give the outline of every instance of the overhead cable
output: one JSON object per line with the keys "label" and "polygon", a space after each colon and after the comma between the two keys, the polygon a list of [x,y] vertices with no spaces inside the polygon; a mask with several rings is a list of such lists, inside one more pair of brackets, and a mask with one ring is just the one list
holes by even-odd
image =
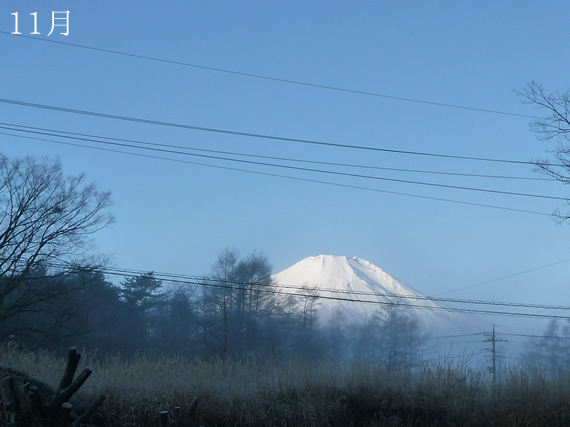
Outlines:
{"label": "overhead cable", "polygon": [[[344,88],[336,86],[313,83],[258,74],[220,68],[172,60],[108,49],[43,38],[32,37],[25,35],[18,35],[27,39],[63,45],[100,52],[108,53],[128,57],[200,69],[258,79],[321,89],[387,99],[421,104],[449,108],[508,116],[535,119],[541,119],[541,117],[483,108],[472,107],[459,105],[418,99],[406,97],[396,96],[367,91]],[[10,32],[0,31],[1,34],[14,36]]]}
{"label": "overhead cable", "polygon": [[[355,302],[366,304],[422,310],[440,311],[486,315],[493,315],[513,317],[536,318],[549,319],[570,320],[570,316],[566,316],[549,314],[514,312],[496,311],[472,309],[435,306],[428,306],[411,304],[396,302],[391,302],[372,300],[365,300],[334,296],[312,295],[308,295],[300,293],[280,291],[263,287],[258,287],[255,292],[278,295],[304,297],[304,298],[330,300],[340,301]],[[221,288],[228,289],[227,285],[197,281],[183,280],[170,278],[169,282],[185,285],[193,285],[203,287]],[[232,288],[236,290],[251,290],[247,287],[240,286]],[[129,275],[124,275],[120,273],[107,273],[111,275],[119,275],[129,277]],[[130,275],[130,277],[136,277],[136,275]]]}
{"label": "overhead cable", "polygon": [[[236,290],[252,290],[256,292],[270,288],[278,289],[278,294],[299,296],[314,299],[329,299],[370,304],[379,304],[409,307],[420,307],[424,309],[457,311],[455,308],[434,306],[418,306],[393,301],[389,302],[357,299],[311,293],[312,289],[302,285],[289,285],[276,282],[266,281],[247,282],[226,280],[204,276],[198,276],[170,273],[152,272],[157,279],[175,283],[188,283],[202,286]],[[459,299],[439,298],[415,295],[410,295],[342,290],[327,288],[319,288],[315,290],[330,293],[384,297],[394,298],[398,300],[405,299],[435,302],[488,305],[497,306],[570,311],[570,306],[519,303],[496,301],[470,300]],[[146,271],[122,268],[102,267],[96,269],[102,273],[116,276],[135,277],[148,273]],[[69,268],[81,271],[84,268],[62,263],[46,263],[47,266],[58,268]],[[541,315],[537,317],[570,319],[570,316]],[[523,313],[524,316],[535,317],[532,313]],[[284,289],[290,289],[297,292],[281,291]],[[487,311],[473,310],[478,312],[492,313]],[[456,309],[470,311],[473,309]]]}
{"label": "overhead cable", "polygon": [[[336,143],[305,139],[230,130],[192,125],[126,116],[68,108],[51,105],[32,103],[10,99],[0,98],[0,103],[32,108],[55,111],[65,113],[82,115],[152,125],[207,132],[254,138],[274,140],[278,141],[317,145],[339,148],[391,153],[453,159],[527,165],[537,166],[546,163],[539,163],[528,161],[475,157],[411,151],[345,144]],[[551,166],[563,166],[565,165],[549,164]]]}
{"label": "overhead cable", "polygon": [[308,182],[351,189],[370,191],[378,193],[389,194],[450,203],[494,209],[545,216],[552,216],[548,213],[523,209],[472,202],[451,199],[429,196],[386,190],[381,189],[341,183],[291,176],[259,171],[231,167],[191,161],[132,152],[84,145],[66,142],[13,134],[0,132],[0,134],[15,137],[48,142],[62,145],[71,146],[101,151],[117,153],[145,158],[156,159],[184,164],[188,164],[206,167],[239,172],[257,175],[274,177],[304,182]]}
{"label": "overhead cable", "polygon": [[435,296],[447,295],[447,294],[456,292],[484,285],[490,283],[505,279],[514,277],[531,272],[557,265],[568,262],[570,261],[570,259],[566,259],[564,260],[542,266],[534,268],[517,273],[490,280],[459,288],[440,293]]}
{"label": "overhead cable", "polygon": [[249,160],[202,154],[193,153],[177,150],[144,146],[108,141],[65,135],[59,135],[46,132],[11,128],[4,126],[0,126],[0,129],[16,130],[16,131],[63,138],[114,146],[139,149],[148,151],[218,160],[261,166],[316,173],[354,178],[366,179],[434,187],[468,191],[489,193],[514,196],[566,201],[568,199],[563,197],[508,191],[444,184],[375,176],[345,172],[319,169]]}
{"label": "overhead cable", "polygon": [[6,130],[24,131],[20,129],[27,129],[39,131],[44,131],[57,134],[58,137],[66,137],[62,135],[70,135],[82,137],[101,139],[139,144],[150,146],[179,149],[192,151],[230,155],[244,157],[302,163],[365,169],[402,172],[430,174],[437,175],[469,177],[514,180],[546,181],[557,182],[554,178],[546,178],[515,176],[495,175],[451,172],[427,170],[409,169],[377,166],[360,164],[324,161],[265,155],[200,148],[181,145],[168,144],[98,135],[29,126],[18,124],[0,122],[0,126],[6,126]]}

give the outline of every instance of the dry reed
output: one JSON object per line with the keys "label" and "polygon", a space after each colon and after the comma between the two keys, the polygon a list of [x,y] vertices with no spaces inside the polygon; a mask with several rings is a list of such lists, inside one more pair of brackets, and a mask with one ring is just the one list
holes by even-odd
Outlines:
{"label": "dry reed", "polygon": [[[159,412],[181,406],[182,425],[291,426],[377,426],[384,425],[397,426],[418,425],[422,426],[483,425],[512,426],[520,425],[547,426],[570,424],[570,373],[562,370],[550,376],[540,370],[517,366],[506,368],[499,375],[500,381],[494,385],[485,370],[469,367],[467,361],[460,363],[445,362],[441,364],[389,371],[383,366],[360,360],[345,362],[310,362],[299,359],[275,362],[254,356],[234,361],[215,360],[207,361],[194,360],[175,355],[153,356],[142,355],[129,359],[118,356],[103,358],[87,353],[82,358],[80,366],[90,366],[94,372],[80,392],[78,398],[92,400],[101,393],[108,397],[101,412],[106,426],[157,426]],[[0,347],[0,364],[20,370],[51,384],[58,384],[65,360],[45,351],[29,351],[11,344]],[[197,413],[193,418],[184,418],[195,396],[201,397]]]}

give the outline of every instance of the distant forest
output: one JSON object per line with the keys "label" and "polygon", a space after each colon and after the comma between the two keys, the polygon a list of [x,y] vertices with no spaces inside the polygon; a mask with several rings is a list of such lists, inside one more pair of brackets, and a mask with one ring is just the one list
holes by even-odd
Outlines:
{"label": "distant forest", "polygon": [[60,349],[71,344],[96,350],[102,354],[119,353],[125,356],[150,352],[175,353],[202,358],[232,358],[255,354],[278,359],[291,356],[315,359],[339,360],[354,355],[382,360],[395,367],[419,361],[426,337],[417,319],[395,310],[381,311],[366,323],[359,325],[348,325],[340,313],[330,325],[318,325],[318,296],[314,290],[307,290],[305,296],[284,296],[265,291],[270,283],[271,266],[265,256],[256,253],[239,260],[235,251],[224,249],[213,264],[210,279],[199,284],[165,284],[151,272],[126,277],[117,285],[112,284],[99,269],[78,267],[61,272],[38,269],[27,277],[24,285],[50,293],[57,289],[58,297],[34,302],[32,310],[24,310],[1,323],[2,337],[16,339],[27,346]]}

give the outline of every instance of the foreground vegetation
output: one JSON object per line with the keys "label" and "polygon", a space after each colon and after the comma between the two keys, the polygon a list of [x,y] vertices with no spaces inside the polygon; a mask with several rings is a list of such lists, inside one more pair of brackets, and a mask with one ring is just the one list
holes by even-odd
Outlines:
{"label": "foreground vegetation", "polygon": [[[296,360],[274,363],[253,358],[229,362],[220,360],[204,362],[173,356],[140,356],[129,360],[119,357],[98,358],[96,354],[86,354],[80,363],[92,367],[94,374],[80,391],[78,399],[88,401],[102,394],[108,396],[101,411],[101,422],[108,426],[159,426],[159,411],[181,407],[182,425],[225,426],[410,426],[475,426],[486,425],[509,426],[552,426],[570,424],[570,373],[562,370],[556,377],[548,378],[536,369],[510,368],[502,372],[502,381],[494,387],[486,372],[450,362],[441,365],[389,372],[383,367],[353,361],[349,363],[312,363]],[[12,344],[0,348],[0,363],[28,373],[50,384],[57,384],[65,363],[64,359],[42,351],[23,350]],[[192,418],[185,417],[195,395],[200,397],[198,409]],[[8,420],[3,403],[1,424],[8,425]]]}

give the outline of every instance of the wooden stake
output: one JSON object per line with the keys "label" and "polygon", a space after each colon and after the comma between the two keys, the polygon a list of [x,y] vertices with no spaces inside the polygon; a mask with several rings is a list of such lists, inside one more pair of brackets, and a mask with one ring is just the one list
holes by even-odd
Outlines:
{"label": "wooden stake", "polygon": [[161,411],[159,414],[160,427],[168,427],[169,423],[168,415],[168,411]]}

